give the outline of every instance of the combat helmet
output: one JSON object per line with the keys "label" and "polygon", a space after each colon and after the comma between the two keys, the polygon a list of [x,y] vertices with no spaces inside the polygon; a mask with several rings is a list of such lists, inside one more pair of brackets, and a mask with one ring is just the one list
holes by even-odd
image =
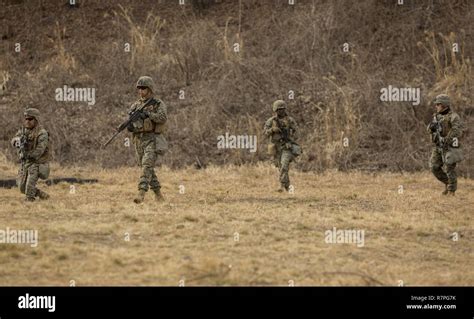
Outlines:
{"label": "combat helmet", "polygon": [[154,89],[154,83],[153,79],[149,76],[141,76],[138,80],[136,86],[137,87],[148,87],[153,93]]}
{"label": "combat helmet", "polygon": [[439,94],[441,95],[437,95],[433,103],[436,105],[437,104],[441,104],[446,107],[449,107],[451,104],[450,97],[448,95],[444,94]]}
{"label": "combat helmet", "polygon": [[26,117],[32,117],[36,119],[38,122],[40,115],[40,111],[38,109],[34,108],[27,108],[26,110],[25,108],[24,115]]}
{"label": "combat helmet", "polygon": [[277,112],[280,109],[286,109],[286,105],[285,101],[281,100],[276,100],[276,101],[272,103],[274,104],[272,106],[273,112]]}

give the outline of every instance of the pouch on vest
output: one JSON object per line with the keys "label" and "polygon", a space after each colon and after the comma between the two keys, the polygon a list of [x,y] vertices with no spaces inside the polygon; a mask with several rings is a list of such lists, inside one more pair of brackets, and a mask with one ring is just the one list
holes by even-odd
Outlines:
{"label": "pouch on vest", "polygon": [[448,165],[454,164],[459,162],[463,160],[463,153],[461,149],[459,148],[455,148],[449,147],[448,150],[445,155],[445,163]]}
{"label": "pouch on vest", "polygon": [[297,144],[296,143],[292,143],[291,148],[291,153],[296,157],[302,154],[302,148]]}
{"label": "pouch on vest", "polygon": [[164,134],[167,130],[167,124],[166,122],[162,124],[156,124],[155,129],[155,133],[160,134]]}
{"label": "pouch on vest", "polygon": [[274,143],[270,142],[267,147],[267,151],[268,155],[274,156],[275,154],[276,156],[276,145]]}
{"label": "pouch on vest", "polygon": [[168,143],[166,139],[163,134],[158,134],[155,139],[156,143],[156,153],[159,155],[164,155],[168,149]]}
{"label": "pouch on vest", "polygon": [[45,180],[49,177],[50,171],[49,163],[44,163],[46,164],[39,164],[38,167],[38,173],[39,178]]}
{"label": "pouch on vest", "polygon": [[143,132],[150,132],[154,131],[154,126],[151,120],[152,119],[146,118],[143,122]]}

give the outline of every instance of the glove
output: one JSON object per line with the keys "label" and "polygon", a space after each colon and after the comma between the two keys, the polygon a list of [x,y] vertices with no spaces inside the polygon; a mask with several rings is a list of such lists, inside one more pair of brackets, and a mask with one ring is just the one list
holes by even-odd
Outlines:
{"label": "glove", "polygon": [[273,127],[272,129],[272,133],[281,133],[281,132],[280,128],[276,127]]}
{"label": "glove", "polygon": [[431,132],[435,132],[436,130],[436,125],[437,127],[436,123],[431,122],[429,126],[429,128]]}
{"label": "glove", "polygon": [[140,114],[141,119],[143,119],[143,120],[149,117],[149,113],[146,111],[142,111]]}
{"label": "glove", "polygon": [[16,137],[11,140],[11,145],[16,148],[19,148],[20,146],[20,138],[18,137]]}
{"label": "glove", "polygon": [[129,123],[127,126],[127,129],[128,131],[133,133],[134,132],[134,128],[133,123]]}

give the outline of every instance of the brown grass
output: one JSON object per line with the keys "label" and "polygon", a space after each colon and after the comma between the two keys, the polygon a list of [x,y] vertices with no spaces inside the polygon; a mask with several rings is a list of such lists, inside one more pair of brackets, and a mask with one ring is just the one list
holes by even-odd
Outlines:
{"label": "brown grass", "polygon": [[[77,185],[75,194],[70,194],[70,186],[66,184],[44,187],[52,196],[51,200],[25,204],[17,189],[1,190],[0,229],[38,229],[40,242],[37,248],[22,245],[0,244],[0,285],[51,285],[68,286],[73,279],[76,285],[163,285],[178,286],[183,279],[185,285],[288,285],[293,281],[295,285],[398,285],[400,280],[406,285],[474,285],[474,273],[472,269],[473,245],[472,216],[474,181],[460,178],[457,197],[449,198],[439,196],[441,186],[428,173],[406,174],[373,174],[328,172],[324,174],[292,172],[292,180],[295,186],[294,194],[279,194],[274,191],[277,185],[275,168],[265,164],[252,166],[209,167],[205,170],[186,169],[172,170],[165,167],[159,170],[166,202],[156,204],[148,193],[145,203],[138,206],[132,203],[139,171],[135,168],[122,168],[113,171],[84,168],[62,169],[54,166],[54,176],[99,177],[100,183],[92,185]],[[360,248],[350,244],[325,244],[324,232],[333,227],[340,229],[360,229],[365,231],[365,246]],[[1,166],[2,176],[14,176],[15,168],[7,164]],[[459,233],[459,240],[454,242],[450,236],[455,232]],[[399,184],[404,186],[403,195],[398,192]],[[180,194],[180,184],[185,187],[184,194]],[[131,241],[124,240],[128,232]]]}

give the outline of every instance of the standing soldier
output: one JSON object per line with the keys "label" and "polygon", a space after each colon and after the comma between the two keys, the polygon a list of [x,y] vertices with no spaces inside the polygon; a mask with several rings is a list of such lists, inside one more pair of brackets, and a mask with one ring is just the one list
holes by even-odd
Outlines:
{"label": "standing soldier", "polygon": [[277,192],[288,191],[290,186],[289,173],[289,166],[291,161],[302,153],[300,146],[295,141],[297,130],[297,125],[295,120],[287,114],[286,107],[286,103],[282,100],[278,100],[273,103],[272,109],[273,107],[274,116],[273,116],[267,120],[264,126],[264,135],[269,138],[268,153],[274,157],[275,165],[279,168],[280,176],[280,187]]}
{"label": "standing soldier", "polygon": [[166,105],[160,100],[154,97],[154,91],[155,87],[152,78],[148,76],[143,76],[138,79],[136,86],[140,97],[131,107],[130,112],[134,111],[152,99],[152,102],[147,105],[143,110],[139,119],[132,123],[126,128],[133,133],[133,142],[135,147],[138,165],[142,168],[142,173],[139,180],[138,187],[138,195],[134,200],[135,203],[142,203],[145,195],[150,187],[155,194],[155,199],[159,201],[164,200],[160,190],[161,186],[155,173],[154,168],[158,155],[163,155],[167,148],[167,143],[164,134],[166,129],[167,113]]}
{"label": "standing soldier", "polygon": [[49,195],[36,187],[36,184],[39,178],[43,179],[47,179],[49,175],[49,135],[47,131],[39,125],[40,111],[34,108],[29,108],[24,111],[24,122],[23,127],[19,130],[11,141],[12,146],[16,147],[20,156],[21,164],[18,174],[17,183],[21,192],[26,195],[25,201],[35,201],[35,197],[42,199],[48,199]]}
{"label": "standing soldier", "polygon": [[451,110],[450,105],[450,100],[449,96],[445,94],[441,94],[436,97],[434,101],[436,112],[433,116],[433,120],[428,127],[428,131],[431,133],[433,145],[430,161],[430,167],[432,172],[438,180],[445,184],[445,190],[441,193],[444,195],[454,195],[457,187],[456,163],[460,162],[463,158],[462,150],[460,148],[459,139],[462,133],[462,124],[459,115]]}

